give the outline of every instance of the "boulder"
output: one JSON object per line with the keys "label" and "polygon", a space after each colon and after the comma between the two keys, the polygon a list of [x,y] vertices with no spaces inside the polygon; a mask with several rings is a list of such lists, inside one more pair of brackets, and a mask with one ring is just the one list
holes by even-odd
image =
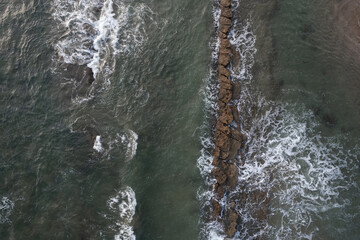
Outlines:
{"label": "boulder", "polygon": [[220,149],[217,147],[215,147],[213,154],[214,158],[217,157],[221,156],[220,155]]}
{"label": "boulder", "polygon": [[221,132],[224,133],[224,134],[229,136],[231,133],[231,129],[226,125],[219,121],[218,121],[216,125],[216,130]]}
{"label": "boulder", "polygon": [[229,40],[227,39],[221,39],[220,42],[220,48],[230,48],[231,46],[231,44]]}
{"label": "boulder", "polygon": [[231,138],[230,141],[230,148],[228,158],[229,159],[231,160],[236,158],[237,157],[242,146],[242,143],[236,140]]}
{"label": "boulder", "polygon": [[223,33],[224,32],[219,31],[219,37],[222,38],[227,38],[227,34]]}
{"label": "boulder", "polygon": [[220,0],[220,5],[223,7],[230,7],[231,5],[231,0]]}
{"label": "boulder", "polygon": [[221,55],[221,53],[227,54],[231,54],[232,53],[231,49],[223,47],[220,47],[219,51]]}
{"label": "boulder", "polygon": [[232,90],[232,84],[229,84],[224,82],[220,82],[220,87],[221,89],[225,89]]}
{"label": "boulder", "polygon": [[218,167],[220,163],[219,157],[213,157],[212,165],[215,167]]}
{"label": "boulder", "polygon": [[219,201],[213,200],[213,214],[215,218],[219,217],[221,213],[221,207],[219,203],[217,202]]}
{"label": "boulder", "polygon": [[86,66],[86,70],[85,74],[86,78],[86,82],[90,85],[95,81],[94,74],[91,68],[87,67]]}
{"label": "boulder", "polygon": [[223,197],[225,193],[225,189],[223,185],[215,184],[214,193],[215,193],[215,197],[218,199],[224,198]]}
{"label": "boulder", "polygon": [[228,214],[227,219],[225,225],[225,232],[228,237],[231,238],[235,235],[236,232],[237,222],[239,218],[238,214],[233,210],[230,210]]}
{"label": "boulder", "polygon": [[233,14],[231,8],[227,7],[222,7],[221,10],[221,16],[228,18],[232,18]]}
{"label": "boulder", "polygon": [[224,123],[225,124],[230,124],[233,120],[233,115],[231,109],[231,107],[227,105],[226,104],[225,108],[221,109],[220,112],[218,120]]}
{"label": "boulder", "polygon": [[230,147],[230,138],[226,135],[225,134],[218,131],[217,131],[215,143],[217,147],[219,147],[221,151],[229,151]]}
{"label": "boulder", "polygon": [[231,23],[232,23],[230,19],[226,17],[220,16],[219,22],[220,24],[231,25]]}
{"label": "boulder", "polygon": [[218,63],[224,66],[227,66],[230,62],[230,54],[221,53],[219,54]]}
{"label": "boulder", "polygon": [[224,152],[226,151],[221,151],[220,153],[220,157],[219,158],[224,160],[227,159],[228,159],[230,152],[231,151],[228,151]]}
{"label": "boulder", "polygon": [[232,97],[232,91],[228,89],[220,88],[219,93],[219,100],[225,102],[225,103],[229,103],[231,101]]}
{"label": "boulder", "polygon": [[231,27],[231,25],[224,24],[220,24],[219,27],[220,31],[225,34],[227,34],[229,31]]}
{"label": "boulder", "polygon": [[238,183],[238,170],[235,164],[227,164],[225,169],[224,170],[225,173],[228,181],[227,184],[231,189],[237,188],[236,187]]}
{"label": "boulder", "polygon": [[213,168],[212,173],[216,180],[219,185],[223,185],[226,182],[227,178],[226,174],[221,170],[218,168]]}
{"label": "boulder", "polygon": [[230,75],[230,73],[228,69],[226,69],[223,65],[219,65],[218,68],[219,75],[223,75],[227,77],[231,76]]}
{"label": "boulder", "polygon": [[232,84],[231,80],[226,77],[222,75],[219,77],[220,82],[223,83]]}

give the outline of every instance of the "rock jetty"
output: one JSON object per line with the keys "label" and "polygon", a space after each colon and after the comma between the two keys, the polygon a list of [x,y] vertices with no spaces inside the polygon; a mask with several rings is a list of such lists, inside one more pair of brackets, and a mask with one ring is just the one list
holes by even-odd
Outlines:
{"label": "rock jetty", "polygon": [[235,210],[235,204],[233,201],[226,210],[222,208],[219,202],[227,193],[235,189],[238,183],[238,168],[236,164],[238,156],[243,148],[246,141],[246,135],[241,132],[239,115],[236,106],[232,104],[232,101],[239,98],[239,86],[231,82],[231,74],[228,68],[232,57],[231,43],[228,39],[228,34],[231,28],[232,22],[231,0],[220,0],[221,15],[219,21],[219,31],[220,45],[218,57],[218,78],[219,82],[218,101],[219,110],[215,128],[215,132],[214,136],[215,142],[215,148],[213,154],[213,167],[212,174],[216,180],[216,184],[213,187],[215,197],[213,201],[212,217],[224,223],[225,228],[225,232],[228,237],[233,237],[237,230],[239,224],[240,218],[238,214]]}

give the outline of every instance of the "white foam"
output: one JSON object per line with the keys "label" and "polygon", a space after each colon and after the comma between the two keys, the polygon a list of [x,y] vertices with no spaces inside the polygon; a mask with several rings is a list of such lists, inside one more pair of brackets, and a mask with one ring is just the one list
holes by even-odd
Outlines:
{"label": "white foam", "polygon": [[97,151],[98,152],[102,152],[104,150],[102,146],[101,140],[101,136],[96,136],[95,143],[94,141],[93,149]]}
{"label": "white foam", "polygon": [[115,213],[119,216],[118,220],[115,224],[117,229],[119,233],[113,237],[116,240],[134,240],[136,239],[131,225],[134,217],[137,203],[136,200],[135,193],[131,187],[127,187],[123,190],[119,191],[116,196],[112,197],[108,200],[108,205],[110,210]]}
{"label": "white foam", "polygon": [[0,203],[0,224],[2,224],[10,221],[9,218],[15,205],[13,201],[6,197],[2,197]]}
{"label": "white foam", "polygon": [[[112,73],[115,64],[114,57],[119,53],[130,53],[141,52],[140,47],[147,38],[145,27],[145,21],[152,18],[153,13],[149,7],[142,3],[133,4],[118,0],[54,0],[53,17],[61,24],[59,25],[67,30],[55,45],[58,54],[65,63],[69,63],[81,65],[86,65],[92,69],[96,78],[97,74],[101,71]],[[108,78],[105,83],[110,83]],[[108,65],[111,60],[111,66]]]}
{"label": "white foam", "polygon": [[117,134],[117,138],[119,138],[122,144],[124,144],[127,146],[126,151],[126,156],[127,160],[131,160],[136,154],[137,147],[138,143],[137,144],[138,136],[134,131],[130,130],[129,129],[126,133],[122,134]]}

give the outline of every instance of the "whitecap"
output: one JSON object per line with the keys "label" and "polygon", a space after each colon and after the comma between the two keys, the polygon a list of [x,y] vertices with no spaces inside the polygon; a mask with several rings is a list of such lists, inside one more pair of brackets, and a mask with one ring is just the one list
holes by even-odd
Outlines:
{"label": "whitecap", "polygon": [[98,152],[102,152],[104,150],[102,146],[101,140],[101,136],[96,136],[96,138],[94,142],[93,149],[97,151]]}

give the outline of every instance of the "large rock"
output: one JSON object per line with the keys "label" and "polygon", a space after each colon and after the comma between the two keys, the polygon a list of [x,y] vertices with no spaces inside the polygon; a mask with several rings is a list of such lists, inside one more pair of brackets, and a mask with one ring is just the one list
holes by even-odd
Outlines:
{"label": "large rock", "polygon": [[221,132],[217,131],[216,134],[216,139],[215,143],[217,147],[219,147],[221,151],[229,151],[230,147],[230,138],[228,136]]}
{"label": "large rock", "polygon": [[231,8],[227,7],[222,7],[221,10],[221,16],[229,18],[233,18],[231,17],[233,16]]}
{"label": "large rock", "polygon": [[224,32],[219,31],[219,37],[221,38],[225,38],[223,39],[227,38],[227,34],[223,33]]}
{"label": "large rock", "polygon": [[214,200],[213,201],[213,214],[215,218],[218,218],[221,214],[221,207],[218,201]]}
{"label": "large rock", "polygon": [[225,193],[225,189],[223,185],[215,184],[214,190],[215,196],[218,199],[224,198],[223,197]]}
{"label": "large rock", "polygon": [[220,49],[223,48],[230,48],[231,46],[231,44],[229,40],[227,39],[221,39],[220,42]]}
{"label": "large rock", "polygon": [[220,112],[219,117],[218,119],[225,124],[230,124],[233,120],[233,116],[232,111],[230,106],[226,105],[225,108],[221,109]]}
{"label": "large rock", "polygon": [[230,75],[230,74],[229,70],[224,67],[223,65],[219,65],[218,68],[219,75],[224,75],[225,77],[229,77]]}
{"label": "large rock", "polygon": [[227,177],[228,182],[227,183],[228,186],[232,189],[233,189],[237,186],[238,182],[238,170],[235,164],[227,164],[225,169],[224,170],[225,173]]}
{"label": "large rock", "polygon": [[236,157],[237,157],[242,146],[242,143],[236,140],[231,138],[230,141],[230,148],[229,152],[228,159],[233,160],[231,159],[236,159]]}
{"label": "large rock", "polygon": [[231,5],[231,0],[220,0],[220,5],[223,7],[230,7]]}
{"label": "large rock", "polygon": [[220,121],[218,121],[216,125],[216,130],[220,131],[220,132],[224,133],[224,134],[229,136],[231,134],[231,130],[228,126],[224,124]]}
{"label": "large rock", "polygon": [[232,91],[228,89],[220,88],[219,93],[219,100],[225,102],[225,103],[229,103],[231,101],[232,97]]}
{"label": "large rock", "polygon": [[225,54],[231,54],[232,53],[231,49],[223,47],[220,47],[219,51],[221,55],[222,53]]}
{"label": "large rock", "polygon": [[229,31],[231,27],[231,25],[225,24],[219,24],[219,28],[222,33],[227,34]]}
{"label": "large rock", "polygon": [[89,85],[91,85],[95,80],[93,70],[91,68],[87,67],[86,70],[85,74],[86,76],[86,80]]}
{"label": "large rock", "polygon": [[226,17],[220,16],[219,22],[220,24],[231,25],[231,20],[230,19]]}
{"label": "large rock", "polygon": [[229,84],[224,82],[220,82],[220,89],[223,89],[232,90],[232,84]]}
{"label": "large rock", "polygon": [[218,184],[222,185],[226,182],[227,178],[227,176],[223,171],[218,168],[213,168],[212,173],[216,180]]}
{"label": "large rock", "polygon": [[222,75],[220,75],[219,78],[220,82],[230,84],[232,84],[231,80],[228,78]]}
{"label": "large rock", "polygon": [[228,216],[225,225],[225,232],[227,236],[231,238],[235,235],[237,226],[237,222],[239,218],[238,214],[233,210],[229,210]]}
{"label": "large rock", "polygon": [[221,53],[219,54],[218,63],[224,66],[227,66],[230,62],[230,54]]}

